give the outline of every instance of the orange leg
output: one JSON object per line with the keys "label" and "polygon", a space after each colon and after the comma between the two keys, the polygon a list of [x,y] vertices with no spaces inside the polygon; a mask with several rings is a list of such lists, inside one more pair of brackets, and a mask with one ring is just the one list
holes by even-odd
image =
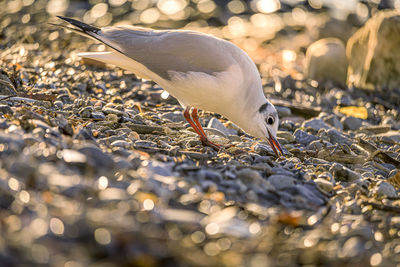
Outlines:
{"label": "orange leg", "polygon": [[207,136],[206,135],[202,127],[200,122],[199,121],[199,117],[198,115],[197,110],[198,109],[194,108],[191,114],[191,116],[193,120],[201,132],[203,136]]}
{"label": "orange leg", "polygon": [[194,109],[191,116],[190,113],[190,109],[191,108],[187,107],[184,112],[184,116],[185,118],[200,137],[200,141],[204,144],[203,145],[209,146],[218,151],[220,150],[221,146],[210,141],[208,139],[199,121],[198,120],[197,109]]}
{"label": "orange leg", "polygon": [[[201,132],[205,137],[206,138],[205,145],[221,147],[222,146],[214,143],[211,143],[213,142],[207,140],[207,137],[202,127],[200,121],[199,123],[199,118],[196,107],[194,108],[191,115],[193,120]],[[223,146],[226,148],[232,147],[232,145],[230,144]],[[202,141],[203,143],[204,145],[204,141]]]}

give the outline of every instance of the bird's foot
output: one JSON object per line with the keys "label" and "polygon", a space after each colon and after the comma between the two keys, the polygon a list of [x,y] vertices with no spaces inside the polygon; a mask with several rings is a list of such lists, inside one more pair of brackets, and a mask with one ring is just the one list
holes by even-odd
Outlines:
{"label": "bird's foot", "polygon": [[212,148],[217,151],[220,151],[221,149],[225,149],[229,148],[233,146],[232,144],[222,145],[216,144],[208,140],[208,138],[200,138],[200,140],[204,146],[208,146]]}

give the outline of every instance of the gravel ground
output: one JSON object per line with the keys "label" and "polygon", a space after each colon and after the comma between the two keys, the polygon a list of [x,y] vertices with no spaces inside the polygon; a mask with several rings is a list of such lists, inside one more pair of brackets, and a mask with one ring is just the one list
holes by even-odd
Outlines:
{"label": "gravel ground", "polygon": [[[51,3],[69,3],[65,1],[4,1],[6,8],[0,12],[0,94],[4,97],[16,91],[17,95],[0,101],[0,266],[299,266],[400,266],[400,127],[399,116],[400,94],[397,90],[366,92],[361,90],[324,85],[302,78],[304,49],[329,18],[325,13],[306,12],[310,23],[291,23],[285,12],[273,15],[283,24],[275,30],[276,35],[260,37],[256,26],[248,24],[246,36],[223,26],[227,20],[232,28],[231,12],[221,12],[220,16],[194,13],[183,20],[159,19],[148,24],[155,27],[189,27],[216,34],[231,40],[247,50],[257,63],[264,81],[265,94],[276,104],[281,118],[278,138],[288,155],[277,159],[268,145],[247,135],[220,115],[205,112],[201,113],[201,121],[215,143],[231,143],[235,146],[218,153],[203,145],[184,119],[178,102],[153,83],[139,79],[124,70],[77,59],[76,52],[88,50],[105,50],[103,46],[45,23],[57,21],[51,13]],[[117,1],[111,1],[114,6],[92,23],[100,25],[123,20],[140,21],[140,15],[116,6]],[[85,2],[72,1],[66,15],[82,16],[79,10],[91,9]],[[281,49],[298,56],[286,62]],[[348,116],[367,113],[367,119]],[[249,23],[250,11],[240,18]]]}

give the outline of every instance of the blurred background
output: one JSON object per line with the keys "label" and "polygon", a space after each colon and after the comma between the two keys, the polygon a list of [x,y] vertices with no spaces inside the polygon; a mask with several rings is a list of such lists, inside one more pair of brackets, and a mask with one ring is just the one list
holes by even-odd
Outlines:
{"label": "blurred background", "polygon": [[[255,0],[251,1],[233,0],[89,0],[0,0],[0,81],[10,81],[22,93],[36,93],[47,100],[36,104],[18,102],[0,105],[4,117],[0,124],[0,155],[3,159],[0,163],[0,266],[14,266],[21,261],[27,266],[193,266],[268,266],[288,266],[296,261],[308,266],[379,266],[383,262],[390,266],[399,263],[400,241],[398,207],[393,208],[393,218],[382,212],[378,220],[371,206],[361,206],[359,197],[372,191],[367,185],[352,183],[344,190],[341,184],[325,184],[333,179],[325,175],[334,161],[340,162],[340,157],[318,161],[305,160],[305,146],[314,140],[324,140],[316,135],[327,123],[342,131],[359,130],[372,136],[393,129],[398,138],[400,95],[398,88],[380,97],[377,91],[372,95],[346,87],[347,67],[345,45],[350,37],[371,17],[382,9],[400,9],[400,0]],[[267,97],[282,104],[279,110],[282,134],[278,139],[292,149],[295,156],[286,160],[285,167],[311,173],[303,176],[298,191],[264,190],[257,195],[244,193],[253,181],[261,180],[258,166],[246,168],[254,154],[240,161],[225,154],[211,164],[202,146],[196,146],[197,139],[182,142],[198,160],[142,152],[157,148],[157,142],[170,142],[174,147],[181,137],[170,138],[163,134],[140,136],[132,130],[128,136],[119,127],[117,114],[136,119],[145,126],[165,126],[177,114],[181,117],[181,107],[156,85],[141,81],[117,68],[82,63],[75,54],[84,51],[105,51],[105,45],[47,23],[63,24],[57,15],[72,17],[99,27],[126,24],[163,29],[189,29],[204,32],[232,41],[247,52],[259,68]],[[318,225],[322,212],[309,214],[298,212],[276,216],[284,208],[314,211],[327,204],[310,193],[316,187],[310,181],[318,176],[329,192],[336,190],[337,202],[332,205],[336,213]],[[397,158],[384,155],[393,165],[366,164],[362,172],[369,185],[375,171],[377,177],[392,176],[398,167],[399,139],[389,139]],[[315,49],[315,57],[325,53],[330,60],[323,68],[321,62],[305,64],[307,51],[316,40],[335,36],[334,49]],[[386,56],[377,55],[390,65],[388,71],[377,64],[384,74],[398,79],[395,55],[399,46],[389,32],[382,43],[394,43],[391,50],[382,46]],[[332,69],[338,69],[336,84],[320,87],[316,76],[306,77],[313,67],[331,79]],[[128,146],[142,142],[143,150],[112,147],[108,138],[124,137]],[[225,190],[224,182],[237,183],[236,170],[224,169],[240,164],[243,168],[244,183],[233,184],[231,191]],[[322,113],[310,135],[302,131],[306,119],[317,117]],[[294,131],[306,136],[300,151]],[[199,169],[214,168],[209,182]],[[245,147],[253,150],[253,141],[241,134]],[[142,116],[135,108],[138,102],[148,111]],[[98,143],[102,150],[85,147],[89,142]],[[352,142],[346,136],[344,143],[356,144],[355,135],[351,132]],[[168,112],[174,116],[166,120],[156,116]],[[213,115],[206,112],[202,119],[208,123]],[[352,175],[357,162],[345,170]],[[201,225],[199,217],[211,214]],[[349,155],[350,148],[345,147],[341,155]],[[281,167],[276,161],[269,163],[277,169]],[[399,201],[394,188],[392,201]],[[338,155],[336,147],[327,156]],[[181,171],[181,176],[175,177],[175,170]],[[339,66],[338,50],[343,60]],[[333,144],[340,142],[330,137]],[[316,146],[308,150],[321,150]]]}
{"label": "blurred background", "polygon": [[[296,62],[301,63],[306,47],[313,41],[326,37],[337,37],[346,42],[350,35],[370,17],[380,9],[387,9],[400,8],[400,0],[372,0],[368,1],[348,0],[308,0],[304,1],[294,0],[256,0],[250,1],[234,0],[230,1],[224,0],[162,0],[158,1],[146,0],[94,0],[88,1],[66,0],[35,1],[31,0],[15,0],[3,1],[3,7],[0,12],[1,18],[1,35],[5,36],[15,33],[13,25],[26,25],[28,33],[25,42],[35,42],[28,37],[44,27],[50,31],[46,37],[50,42],[60,37],[57,29],[48,28],[46,22],[60,23],[54,16],[61,15],[81,19],[83,22],[101,27],[109,25],[126,24],[146,26],[160,29],[171,28],[193,29],[209,33],[219,37],[233,41],[246,51],[260,66],[263,77],[267,78],[273,76],[271,64],[280,63],[282,70],[287,71],[291,74],[296,75]],[[43,27],[32,27],[42,23]],[[16,38],[10,42],[18,42]],[[100,46],[97,51],[105,48]],[[46,43],[44,39],[41,45]],[[2,43],[3,49],[6,44]]]}

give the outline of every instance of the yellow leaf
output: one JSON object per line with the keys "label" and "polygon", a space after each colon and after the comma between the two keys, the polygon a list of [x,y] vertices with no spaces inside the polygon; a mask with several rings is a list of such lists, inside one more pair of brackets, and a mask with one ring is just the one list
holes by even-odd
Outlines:
{"label": "yellow leaf", "polygon": [[347,107],[339,107],[337,108],[339,112],[348,116],[351,116],[362,119],[367,119],[368,117],[368,112],[366,108],[364,107],[349,106]]}

